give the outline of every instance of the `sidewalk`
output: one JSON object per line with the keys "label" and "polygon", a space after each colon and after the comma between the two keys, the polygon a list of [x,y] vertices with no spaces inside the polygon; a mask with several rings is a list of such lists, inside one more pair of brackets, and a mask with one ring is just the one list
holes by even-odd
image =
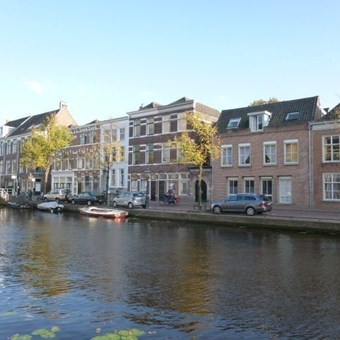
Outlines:
{"label": "sidewalk", "polygon": [[[284,207],[280,206],[276,207],[274,205],[272,211],[265,213],[265,215],[277,217],[294,218],[305,218],[319,220],[325,220],[340,221],[340,211],[325,210],[312,208],[306,208]],[[194,203],[185,201],[178,204],[179,205],[174,206],[164,205],[166,206],[161,205],[156,201],[150,201],[149,209],[155,210],[172,211],[170,210],[179,211],[193,211],[198,209],[194,207]],[[210,206],[207,202],[205,211],[210,212]]]}

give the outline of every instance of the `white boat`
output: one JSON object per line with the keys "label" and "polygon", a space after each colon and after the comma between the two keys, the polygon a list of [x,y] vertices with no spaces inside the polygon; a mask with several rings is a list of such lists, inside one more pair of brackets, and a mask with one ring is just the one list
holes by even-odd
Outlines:
{"label": "white boat", "polygon": [[60,204],[59,203],[55,201],[50,201],[52,202],[46,202],[38,204],[37,207],[40,210],[48,211],[53,212],[59,212],[63,211],[64,207],[64,205]]}
{"label": "white boat", "polygon": [[88,206],[90,207],[85,207],[79,208],[80,213],[86,215],[96,217],[117,218],[125,218],[128,216],[128,212],[123,210],[118,209],[104,208],[95,207],[93,206]]}

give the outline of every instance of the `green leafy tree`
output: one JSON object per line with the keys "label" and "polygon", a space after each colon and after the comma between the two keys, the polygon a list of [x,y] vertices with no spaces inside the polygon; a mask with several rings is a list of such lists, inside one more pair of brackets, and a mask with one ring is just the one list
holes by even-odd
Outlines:
{"label": "green leafy tree", "polygon": [[211,160],[217,158],[220,152],[220,145],[217,133],[217,129],[213,123],[205,120],[202,114],[192,112],[188,112],[186,116],[187,126],[189,127],[189,131],[184,132],[179,136],[170,141],[169,140],[170,147],[179,149],[179,154],[176,162],[182,164],[191,164],[197,166],[199,170],[198,177],[198,203],[200,209],[202,206],[202,195],[201,188],[203,173],[203,169],[205,165],[209,164]]}
{"label": "green leafy tree", "polygon": [[267,100],[261,99],[255,100],[248,106],[258,106],[266,104],[275,103],[279,102],[278,98],[272,97]]}
{"label": "green leafy tree", "polygon": [[27,167],[31,171],[39,167],[44,170],[44,192],[46,191],[47,183],[51,170],[54,161],[59,160],[61,150],[69,146],[74,138],[67,126],[59,125],[55,117],[51,115],[39,126],[33,129],[31,135],[24,141],[22,151],[21,160],[21,164]]}

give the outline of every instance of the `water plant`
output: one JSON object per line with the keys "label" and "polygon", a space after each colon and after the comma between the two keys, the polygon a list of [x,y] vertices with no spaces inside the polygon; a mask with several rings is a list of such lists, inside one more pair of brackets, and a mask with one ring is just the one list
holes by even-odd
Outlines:
{"label": "water plant", "polygon": [[93,337],[91,340],[138,340],[139,337],[144,334],[144,332],[140,330],[136,329],[133,329],[129,330],[123,330],[117,331],[110,333],[106,333],[106,334]]}

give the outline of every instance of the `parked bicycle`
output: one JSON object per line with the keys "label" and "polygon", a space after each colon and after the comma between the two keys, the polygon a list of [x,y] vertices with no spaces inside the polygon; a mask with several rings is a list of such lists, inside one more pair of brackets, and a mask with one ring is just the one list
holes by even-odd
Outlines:
{"label": "parked bicycle", "polygon": [[171,205],[169,206],[174,206],[180,203],[180,198],[175,196],[167,195],[165,194],[164,196],[160,198],[159,203],[162,206]]}

